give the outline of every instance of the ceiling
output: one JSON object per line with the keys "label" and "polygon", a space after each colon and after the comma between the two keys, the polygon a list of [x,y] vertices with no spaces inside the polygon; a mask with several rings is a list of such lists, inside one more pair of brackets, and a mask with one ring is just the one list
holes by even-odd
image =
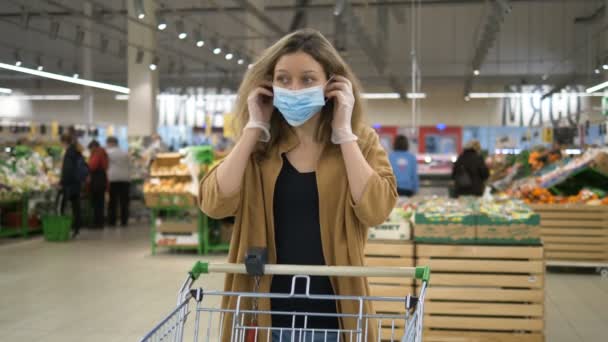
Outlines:
{"label": "ceiling", "polygon": [[[412,19],[411,0],[346,0],[353,12],[343,11],[340,19],[344,25],[337,25],[333,12],[338,1],[322,0],[198,0],[153,0],[160,15],[167,20],[168,28],[157,35],[158,48],[155,53],[140,42],[128,41],[129,47],[144,49],[147,60],[158,55],[161,87],[208,84],[215,87],[219,82],[234,87],[246,69],[246,64],[239,65],[211,52],[210,46],[217,45],[251,61],[267,46],[293,27],[312,27],[320,30],[331,40],[343,46],[342,53],[368,88],[391,90],[397,83],[401,88],[410,83]],[[417,54],[424,89],[424,81],[448,79],[462,79],[463,83],[471,76],[474,56],[494,2],[509,2],[513,9],[496,25],[497,33],[487,47],[475,85],[490,82],[562,83],[566,82],[593,83],[598,76],[593,71],[608,53],[603,42],[607,20],[599,10],[604,1],[588,0],[420,0]],[[126,84],[127,57],[121,53],[121,45],[127,44],[127,23],[143,24],[136,18],[128,15],[127,6],[133,6],[133,0],[92,0],[92,13],[84,15],[84,0],[0,0],[0,61],[13,64],[16,50],[21,54],[25,66],[34,67],[40,58],[46,70],[68,74],[81,67],[83,44],[94,48],[93,79]],[[11,72],[0,72],[0,84],[20,83],[30,85],[30,77]],[[181,19],[190,35],[184,40],[177,39],[176,21]],[[195,47],[194,33],[199,28],[207,44],[202,48]],[[31,84],[42,87],[57,85],[52,81],[42,83],[38,81]],[[52,23],[60,23],[56,38],[51,32]],[[82,43],[78,43],[77,32],[83,30],[85,35]]]}

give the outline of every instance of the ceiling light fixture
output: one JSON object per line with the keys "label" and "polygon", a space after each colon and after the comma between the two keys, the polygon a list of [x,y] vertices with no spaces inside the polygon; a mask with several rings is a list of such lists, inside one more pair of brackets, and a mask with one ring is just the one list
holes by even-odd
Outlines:
{"label": "ceiling light fixture", "polygon": [[22,64],[22,60],[21,55],[19,50],[15,50],[14,54],[15,64],[17,66],[21,66]]}
{"label": "ceiling light fixture", "polygon": [[202,38],[201,30],[202,29],[198,28],[194,31],[194,34],[196,42],[196,46],[199,47],[203,47],[205,43],[203,39]]}
{"label": "ceiling light fixture", "polygon": [[361,98],[368,99],[397,99],[401,98],[400,94],[398,93],[363,93]]}
{"label": "ceiling light fixture", "polygon": [[607,87],[608,87],[608,82],[605,82],[601,83],[586,89],[586,93],[593,93],[597,91],[601,90]]}
{"label": "ceiling light fixture", "polygon": [[70,77],[50,72],[40,71],[33,69],[15,66],[11,64],[0,63],[0,68],[47,78],[54,79],[60,81],[82,85],[128,94],[130,92],[129,88],[106,83],[98,82],[90,80],[87,80]]}
{"label": "ceiling light fixture", "polygon": [[143,0],[134,0],[134,7],[137,18],[141,20],[145,18],[145,11],[144,4]]}
{"label": "ceiling light fixture", "polygon": [[187,38],[187,32],[186,32],[183,19],[179,19],[176,23],[176,27],[178,34],[178,38],[181,40]]}
{"label": "ceiling light fixture", "polygon": [[595,75],[596,74],[600,74],[601,71],[597,68],[594,70]]}
{"label": "ceiling light fixture", "polygon": [[162,14],[159,13],[158,17],[158,21],[157,26],[158,30],[162,31],[166,29],[167,27],[167,22],[165,18]]}
{"label": "ceiling light fixture", "polygon": [[225,59],[228,60],[229,60],[233,59],[234,55],[232,53],[228,53],[225,55]]}
{"label": "ceiling light fixture", "polygon": [[0,88],[0,93],[5,94],[10,94],[12,93],[12,89],[6,88]]}
{"label": "ceiling light fixture", "polygon": [[244,64],[244,59],[241,58],[237,60],[237,64],[241,65]]}
{"label": "ceiling light fixture", "polygon": [[473,71],[473,74],[476,76],[480,75],[480,71],[476,69],[476,70]]}
{"label": "ceiling light fixture", "polygon": [[37,65],[37,69],[38,71],[42,71],[44,68],[42,64],[42,57],[39,55],[36,60]]}
{"label": "ceiling light fixture", "polygon": [[149,69],[153,71],[157,69],[159,61],[158,57],[154,57],[152,61],[149,65]]}

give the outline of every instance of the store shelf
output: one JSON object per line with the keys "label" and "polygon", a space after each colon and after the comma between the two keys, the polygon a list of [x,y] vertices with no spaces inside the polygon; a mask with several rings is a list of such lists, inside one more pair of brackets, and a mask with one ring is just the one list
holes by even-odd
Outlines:
{"label": "store shelf", "polygon": [[424,341],[544,341],[544,275],[543,246],[499,246],[433,245],[417,244],[415,249],[417,266],[430,266],[432,272],[431,283],[426,296],[424,324],[425,328]]}
{"label": "store shelf", "polygon": [[164,174],[152,173],[154,174],[150,174],[150,177],[154,178],[173,177],[191,177],[191,175],[190,173],[176,174]]}

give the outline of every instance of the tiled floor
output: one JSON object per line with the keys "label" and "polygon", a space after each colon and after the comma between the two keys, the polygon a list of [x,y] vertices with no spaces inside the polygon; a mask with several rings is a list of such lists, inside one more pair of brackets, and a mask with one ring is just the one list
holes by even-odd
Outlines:
{"label": "tiled floor", "polygon": [[[43,341],[47,342],[94,341],[135,341],[175,305],[177,291],[189,270],[198,257],[193,254],[168,254],[161,250],[159,255],[151,257],[148,241],[149,236],[145,227],[122,230],[85,231],[77,241],[66,243],[46,243],[39,238],[0,246],[0,341]],[[547,278],[546,297],[546,334],[548,342],[599,342],[608,340],[608,280],[593,274],[550,273]],[[203,283],[206,288],[219,289],[222,284],[222,275],[211,275],[204,278]],[[224,256],[211,256],[204,259],[223,261]]]}

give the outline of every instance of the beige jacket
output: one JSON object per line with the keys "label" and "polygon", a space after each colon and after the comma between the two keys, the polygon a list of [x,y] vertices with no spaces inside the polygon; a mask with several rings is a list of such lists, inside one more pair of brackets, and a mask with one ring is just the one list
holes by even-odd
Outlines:
{"label": "beige jacket", "polygon": [[[356,132],[362,153],[375,172],[370,179],[359,202],[355,204],[351,197],[345,166],[339,146],[327,145],[321,155],[316,172],[319,200],[319,213],[323,254],[328,265],[342,265],[359,266],[364,265],[364,248],[367,238],[368,227],[380,224],[388,217],[397,200],[396,184],[390,163],[375,131],[367,126]],[[262,161],[251,158],[247,166],[240,191],[228,197],[223,197],[218,188],[216,167],[210,170],[201,182],[199,196],[201,211],[214,218],[236,216],[228,261],[242,263],[249,247],[268,247],[268,263],[276,263],[275,239],[273,216],[273,199],[275,183],[283,164],[281,155],[296,147],[300,141],[290,128],[284,139],[271,150],[270,157]],[[330,278],[336,295],[370,295],[366,278]],[[251,277],[240,275],[226,275],[225,291],[251,292],[254,286]],[[339,313],[358,313],[358,301],[341,301],[336,304]],[[266,276],[261,279],[259,292],[270,292],[271,276]],[[356,320],[343,318],[340,322],[342,329],[356,329]],[[261,327],[271,327],[270,315],[259,315],[257,325]],[[223,299],[223,308],[235,308],[236,297]],[[270,300],[259,301],[259,310],[270,310]],[[367,335],[367,341],[376,341],[376,330],[371,328]],[[374,313],[370,303],[364,306],[365,313]],[[225,328],[231,327],[231,320],[223,323]],[[223,337],[229,336],[229,330],[225,330]],[[250,304],[247,300],[243,305],[248,308]],[[263,336],[257,340],[265,341],[267,337]]]}

